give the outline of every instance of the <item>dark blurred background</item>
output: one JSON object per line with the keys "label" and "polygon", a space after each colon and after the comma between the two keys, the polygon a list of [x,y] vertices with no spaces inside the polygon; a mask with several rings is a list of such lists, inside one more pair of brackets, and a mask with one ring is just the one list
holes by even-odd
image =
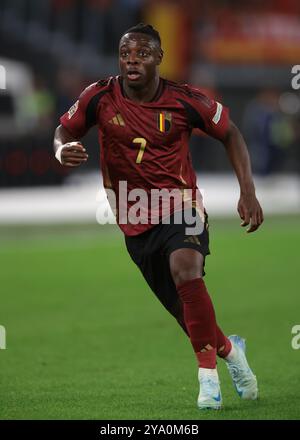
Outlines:
{"label": "dark blurred background", "polygon": [[[186,80],[230,107],[232,118],[241,129],[248,143],[255,175],[266,176],[276,173],[298,173],[300,169],[300,92],[291,88],[292,66],[300,63],[300,0],[271,0],[244,2],[233,0],[159,0],[0,0],[0,64],[6,69],[6,90],[0,90],[0,187],[15,186],[48,185],[63,182],[69,172],[53,158],[52,142],[54,129],[59,123],[59,118],[74,102],[84,87],[95,80],[118,73],[118,40],[127,28],[141,21],[151,23],[161,34],[165,57],[161,72],[162,76],[175,80]],[[196,171],[218,173],[230,170],[225,154],[219,143],[200,134],[191,138],[191,149]],[[99,155],[96,130],[92,130],[85,139],[90,158],[83,171],[98,169]]]}

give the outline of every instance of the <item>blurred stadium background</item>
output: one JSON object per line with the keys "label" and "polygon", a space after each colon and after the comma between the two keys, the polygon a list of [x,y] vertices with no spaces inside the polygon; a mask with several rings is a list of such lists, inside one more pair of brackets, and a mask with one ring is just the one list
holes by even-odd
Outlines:
{"label": "blurred stadium background", "polygon": [[[293,351],[290,344],[292,326],[300,323],[300,302],[298,293],[300,204],[300,92],[292,88],[292,66],[300,64],[300,0],[254,0],[247,2],[232,0],[0,0],[0,64],[5,70],[6,88],[0,90],[0,245],[1,278],[0,323],[7,328],[9,350],[0,353],[0,418],[198,418],[198,413],[190,408],[197,385],[191,376],[193,361],[183,335],[173,327],[165,313],[150,295],[143,295],[147,288],[126,255],[117,226],[99,226],[96,220],[97,210],[105,199],[98,169],[99,157],[96,131],[92,130],[83,141],[89,152],[89,161],[77,171],[65,169],[53,158],[52,138],[60,116],[72,105],[83,88],[98,79],[118,73],[117,51],[119,38],[126,29],[141,21],[151,23],[161,34],[165,56],[161,74],[171,79],[190,82],[230,107],[232,118],[243,132],[249,147],[258,195],[265,210],[266,220],[261,230],[251,237],[242,235],[236,215],[238,187],[221,144],[196,132],[191,140],[192,157],[213,227],[211,259],[208,263],[207,279],[226,331],[242,331],[253,340],[252,355],[265,384],[263,406],[247,406],[241,411],[233,397],[223,418],[299,418],[299,352]],[[169,375],[171,382],[179,379],[180,408],[171,384],[164,378]],[[283,411],[271,405],[282,393],[285,397]],[[110,346],[123,345],[121,368],[117,368],[120,356]],[[138,342],[135,338],[137,321],[144,324]],[[274,377],[271,373],[278,355],[279,346],[281,359]],[[164,409],[164,396],[171,392],[170,405]],[[141,394],[142,389],[150,396],[146,408]],[[157,378],[138,373],[151,368]],[[281,386],[279,377],[285,369],[287,376]],[[150,347],[145,360],[144,338]],[[119,305],[114,316],[111,311],[118,298]],[[127,388],[122,382],[122,373],[126,378]],[[117,265],[119,277],[113,273]]]}
{"label": "blurred stadium background", "polygon": [[[28,217],[33,220],[49,219],[50,211],[55,218],[55,209],[63,216],[59,206],[59,199],[68,219],[77,219],[73,211],[65,203],[66,191],[61,191],[60,185],[87,188],[95,204],[95,193],[91,193],[91,188],[99,187],[97,134],[95,130],[84,139],[90,154],[89,162],[75,173],[61,167],[53,157],[52,148],[53,131],[58,124],[59,116],[69,108],[85,86],[98,79],[118,73],[117,52],[120,35],[134,23],[141,21],[149,22],[158,28],[162,36],[165,58],[162,68],[162,75],[175,80],[185,80],[201,88],[206,93],[217,98],[230,107],[232,118],[242,130],[249,146],[254,172],[258,176],[257,184],[266,208],[282,212],[300,210],[298,177],[300,168],[300,92],[292,89],[292,67],[300,62],[300,8],[298,0],[272,0],[244,2],[224,0],[210,2],[195,0],[180,1],[120,0],[18,0],[8,1],[2,0],[0,14],[1,51],[0,64],[5,67],[7,89],[0,92],[0,187],[7,188],[35,187],[35,191],[2,192],[1,204],[10,203],[6,209],[1,209],[0,221],[21,221]],[[198,184],[208,191],[207,203],[211,202],[210,212],[232,213],[235,197],[232,191],[234,180],[229,182],[229,194],[221,192],[220,176],[232,176],[224,151],[218,142],[196,133],[190,142],[195,169],[203,175]],[[95,206],[81,206],[77,216],[94,221]],[[15,195],[18,199],[19,216],[12,209]],[[46,211],[43,203],[45,190],[49,197]],[[52,192],[46,186],[56,189],[51,199]],[[40,208],[32,209],[36,201]],[[211,198],[218,194],[215,204]],[[74,197],[70,187],[70,200]],[[57,200],[57,205],[50,200]]]}

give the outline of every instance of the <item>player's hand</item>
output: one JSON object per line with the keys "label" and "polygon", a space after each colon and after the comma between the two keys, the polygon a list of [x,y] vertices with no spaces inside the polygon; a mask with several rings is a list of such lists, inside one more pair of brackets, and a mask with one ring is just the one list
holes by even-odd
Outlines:
{"label": "player's hand", "polygon": [[88,157],[86,150],[83,145],[79,142],[69,142],[71,143],[66,143],[63,147],[61,153],[61,164],[70,167],[77,167],[83,163],[87,161]]}
{"label": "player's hand", "polygon": [[244,227],[250,224],[249,228],[247,229],[247,233],[250,233],[256,231],[262,223],[264,219],[262,209],[254,193],[250,193],[245,195],[241,194],[238,204],[238,212],[242,221],[241,226]]}

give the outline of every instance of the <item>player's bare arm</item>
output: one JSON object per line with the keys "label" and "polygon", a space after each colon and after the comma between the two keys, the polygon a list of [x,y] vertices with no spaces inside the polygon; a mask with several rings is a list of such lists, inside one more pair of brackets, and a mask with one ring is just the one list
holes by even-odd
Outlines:
{"label": "player's bare arm", "polygon": [[255,192],[255,188],[252,176],[250,159],[246,144],[240,131],[232,121],[230,121],[229,127],[226,138],[223,142],[230,160],[239,182],[240,188],[240,197],[237,209],[242,221],[241,226],[247,226],[250,222],[250,226],[247,230],[249,233],[257,230],[264,220],[263,216],[263,212],[259,202],[256,197]]}
{"label": "player's bare arm", "polygon": [[65,166],[72,167],[77,167],[83,163],[87,161],[88,157],[86,150],[80,141],[81,140],[76,139],[60,124],[56,129],[54,137],[54,149],[55,155],[61,147],[61,164]]}

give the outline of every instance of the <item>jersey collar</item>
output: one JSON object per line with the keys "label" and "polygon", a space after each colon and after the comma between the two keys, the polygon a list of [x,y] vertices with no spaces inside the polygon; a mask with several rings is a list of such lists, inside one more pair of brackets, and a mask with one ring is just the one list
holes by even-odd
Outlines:
{"label": "jersey collar", "polygon": [[124,99],[136,105],[147,105],[156,104],[160,99],[163,94],[165,87],[165,81],[164,79],[160,77],[159,80],[159,85],[156,93],[152,100],[141,104],[142,103],[137,103],[129,98],[127,96],[125,93],[122,82],[122,78],[119,74],[117,77],[117,83],[120,93],[123,98]]}

